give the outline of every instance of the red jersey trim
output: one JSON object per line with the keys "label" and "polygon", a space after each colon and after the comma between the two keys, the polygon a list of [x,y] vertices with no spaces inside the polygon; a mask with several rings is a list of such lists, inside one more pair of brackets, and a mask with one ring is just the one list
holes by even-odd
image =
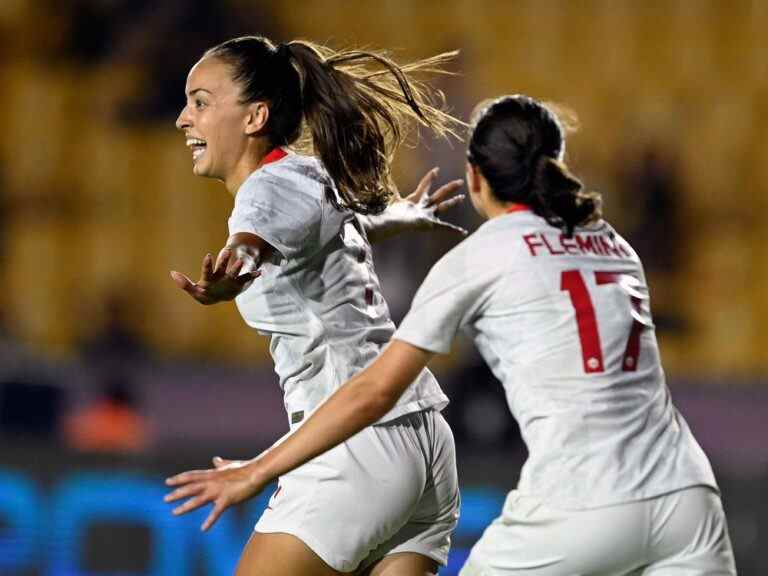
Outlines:
{"label": "red jersey trim", "polygon": [[512,203],[506,211],[507,213],[511,213],[525,211],[531,211],[531,210],[530,206],[524,204],[518,203]]}
{"label": "red jersey trim", "polygon": [[261,166],[264,166],[270,163],[278,161],[289,154],[283,149],[278,146],[268,153],[264,158]]}

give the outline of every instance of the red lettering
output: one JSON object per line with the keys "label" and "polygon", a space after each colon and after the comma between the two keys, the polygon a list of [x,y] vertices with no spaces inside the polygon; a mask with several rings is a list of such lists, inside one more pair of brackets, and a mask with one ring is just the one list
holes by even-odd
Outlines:
{"label": "red lettering", "polygon": [[[632,325],[622,361],[622,369],[626,372],[635,372],[640,351],[640,337],[644,325],[635,318]],[[625,276],[626,280],[623,283],[635,286],[641,283],[629,273],[615,272],[595,271],[595,277],[597,285],[601,285],[615,283],[622,284],[621,276]],[[631,304],[638,316],[642,316],[642,309],[641,298],[634,295],[625,288],[631,299]]]}
{"label": "red lettering", "polygon": [[631,258],[631,252],[622,243],[605,235],[577,235],[568,239],[564,234],[560,234],[555,242],[542,233],[533,233],[522,236],[531,255],[538,256],[538,249],[545,248],[550,255],[567,255],[590,254]]}
{"label": "red lettering", "polygon": [[595,251],[597,254],[602,255],[606,255],[605,249],[601,242],[601,237],[599,236],[593,236]]}
{"label": "red lettering", "polygon": [[619,257],[621,256],[620,252],[618,251],[610,240],[604,236],[600,236],[600,242],[604,250],[606,255],[613,255]]}
{"label": "red lettering", "polygon": [[627,258],[631,258],[631,254],[623,244],[623,243],[619,242],[615,242],[616,247],[617,247],[623,256]]}
{"label": "red lettering", "polygon": [[545,235],[541,234],[540,236],[542,241],[545,245],[546,247],[552,255],[560,255],[566,253],[563,251],[558,251],[554,250],[552,246],[549,243]]}
{"label": "red lettering", "polygon": [[534,242],[534,238],[538,235],[536,234],[528,234],[523,236],[523,239],[527,245],[530,252],[532,256],[537,256],[536,252],[536,248],[541,247],[543,244]]}
{"label": "red lettering", "polygon": [[575,237],[578,247],[583,254],[589,252],[593,253],[597,253],[593,240],[593,236],[584,236],[576,235]]}
{"label": "red lettering", "polygon": [[602,249],[604,255],[610,255],[611,251],[610,253],[611,248],[607,241],[605,237],[601,235],[601,236],[596,237]]}
{"label": "red lettering", "polygon": [[579,253],[579,248],[573,238],[568,238],[562,233],[559,238],[561,247],[563,247],[566,252],[571,255]]}

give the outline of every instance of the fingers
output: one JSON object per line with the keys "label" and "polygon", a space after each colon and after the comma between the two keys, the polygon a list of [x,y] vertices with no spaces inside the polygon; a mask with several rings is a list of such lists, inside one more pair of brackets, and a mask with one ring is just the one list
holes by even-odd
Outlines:
{"label": "fingers", "polygon": [[209,492],[204,491],[199,495],[191,498],[181,505],[173,509],[172,513],[176,516],[184,514],[196,509],[214,500],[214,496]]}
{"label": "fingers", "polygon": [[194,283],[185,275],[179,272],[175,271],[171,271],[170,275],[174,282],[182,289],[188,292],[192,291],[194,287]]}
{"label": "fingers", "polygon": [[180,487],[164,497],[164,502],[169,503],[185,498],[199,494],[205,489],[205,484],[201,482],[197,482]]}
{"label": "fingers", "polygon": [[207,281],[212,281],[214,272],[213,267],[212,255],[209,253],[204,257],[201,269],[201,279]]}
{"label": "fingers", "polygon": [[245,273],[238,276],[234,279],[239,285],[244,286],[255,279],[259,277],[262,273],[258,270],[253,271]]}
{"label": "fingers", "polygon": [[407,199],[417,204],[424,196],[429,197],[429,191],[439,172],[439,168],[435,167],[426,173],[424,177],[420,181],[416,189]]}
{"label": "fingers", "polygon": [[240,274],[245,264],[245,260],[235,255],[231,248],[226,247],[221,250],[217,259],[216,266],[214,272],[215,275],[224,275],[231,279],[243,284],[252,280],[260,275],[260,272],[254,271],[244,274]]}
{"label": "fingers", "polygon": [[211,474],[211,470],[194,470],[181,473],[165,480],[166,485],[171,486],[176,486],[203,480]]}
{"label": "fingers", "polygon": [[205,289],[199,285],[194,283],[186,276],[176,271],[171,271],[170,275],[174,282],[182,289],[189,294],[196,300],[201,303],[207,305],[213,302]]}
{"label": "fingers", "polygon": [[230,279],[242,287],[260,276],[262,272],[259,270],[255,270],[240,274],[244,266],[244,261],[237,258],[227,270],[226,276]]}
{"label": "fingers", "polygon": [[[457,179],[446,184],[437,189],[429,198],[426,204],[428,206],[433,206],[438,205],[447,199],[448,199],[464,184],[463,180]],[[463,200],[463,195],[460,196]]]}
{"label": "fingers", "polygon": [[[207,488],[206,484],[202,482],[198,482],[180,488],[165,496],[164,501],[168,503],[180,500],[180,499],[192,497],[181,505],[173,509],[172,513],[176,516],[181,515],[196,509],[210,502],[214,501],[214,507],[202,525],[201,530],[206,531],[214,524],[229,505],[222,496],[216,497],[213,491]],[[214,461],[230,463],[229,462],[215,457]]]}
{"label": "fingers", "polygon": [[243,259],[237,258],[233,258],[228,262],[225,272],[226,276],[233,280],[237,279],[243,267],[244,263]]}
{"label": "fingers", "polygon": [[184,503],[174,508],[172,512],[176,517],[197,509],[212,501],[214,504],[213,508],[201,526],[201,530],[206,531],[216,522],[221,515],[231,504],[228,498],[222,492],[223,488],[214,480],[223,473],[218,470],[233,463],[233,461],[217,457],[213,457],[214,470],[195,470],[182,473],[166,479],[166,485],[180,487],[165,496],[164,501],[169,503],[188,498]]}
{"label": "fingers", "polygon": [[466,236],[468,234],[467,230],[461,227],[437,218],[432,220],[435,227],[440,228],[461,234],[462,236]]}
{"label": "fingers", "polygon": [[435,211],[439,213],[447,210],[463,202],[465,198],[465,194],[461,194],[448,199],[435,205]]}
{"label": "fingers", "polygon": [[229,504],[222,499],[217,499],[214,503],[213,508],[201,527],[201,531],[206,531],[214,524],[229,505]]}
{"label": "fingers", "polygon": [[170,276],[179,287],[199,301],[205,297],[205,290],[201,287],[193,282],[185,275],[176,271],[171,271]]}
{"label": "fingers", "polygon": [[213,272],[214,276],[220,274],[226,270],[230,263],[230,259],[232,255],[232,251],[231,248],[225,246],[225,247],[221,249],[217,257],[215,266]]}

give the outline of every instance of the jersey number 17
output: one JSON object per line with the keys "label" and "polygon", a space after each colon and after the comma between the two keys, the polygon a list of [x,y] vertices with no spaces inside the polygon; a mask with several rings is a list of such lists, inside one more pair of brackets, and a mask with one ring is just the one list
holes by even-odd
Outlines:
{"label": "jersey number 17", "polygon": [[[566,270],[562,272],[560,289],[569,293],[570,299],[574,308],[581,347],[584,372],[589,373],[599,373],[605,370],[599,332],[593,302],[580,270]],[[622,359],[622,371],[629,372],[636,370],[640,347],[640,336],[643,324],[640,320],[640,304],[643,297],[635,288],[639,283],[635,277],[625,273],[606,271],[594,271],[595,281],[598,286],[619,283],[627,293],[635,312]]]}

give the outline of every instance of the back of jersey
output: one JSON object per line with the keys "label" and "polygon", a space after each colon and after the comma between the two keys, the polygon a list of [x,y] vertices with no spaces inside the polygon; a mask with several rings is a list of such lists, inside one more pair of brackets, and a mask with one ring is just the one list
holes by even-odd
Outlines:
{"label": "back of jersey", "polygon": [[[475,341],[482,355],[504,386],[510,409],[517,420],[530,453],[517,488],[522,492],[544,496],[563,507],[582,508],[636,500],[697,484],[716,486],[708,461],[683,420],[671,404],[662,369],[650,309],[649,294],[641,264],[633,249],[607,223],[580,229],[570,238],[538,216],[526,210],[491,219],[435,267],[416,298],[411,315],[439,300],[438,291],[452,285],[451,312],[431,311],[451,318],[453,322],[436,329],[448,332],[464,329]],[[420,345],[407,337],[408,317],[396,336]]]}

